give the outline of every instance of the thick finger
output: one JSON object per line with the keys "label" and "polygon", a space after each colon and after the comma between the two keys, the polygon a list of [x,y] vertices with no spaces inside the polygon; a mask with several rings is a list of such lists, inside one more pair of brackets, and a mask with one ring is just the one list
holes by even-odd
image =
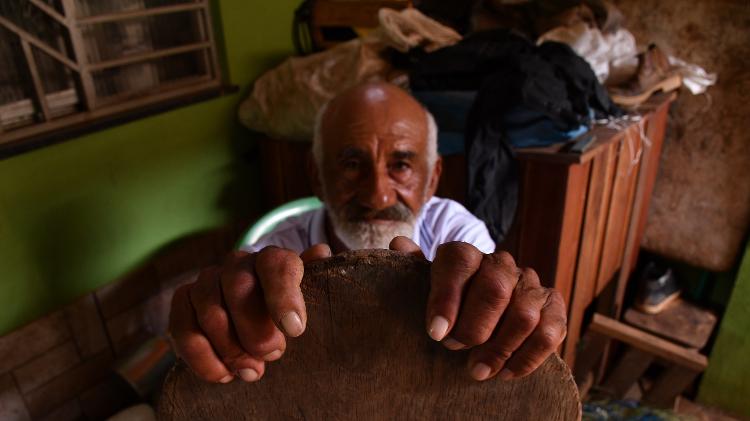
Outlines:
{"label": "thick finger", "polygon": [[547,290],[539,286],[538,278],[533,270],[524,269],[508,308],[502,318],[501,323],[492,337],[489,341],[473,350],[469,358],[469,369],[472,376],[479,381],[493,376],[502,370],[507,362],[522,345],[537,327],[541,319],[541,312],[547,300],[549,294]]}
{"label": "thick finger", "polygon": [[424,254],[419,246],[413,241],[407,237],[401,236],[397,236],[391,241],[389,245],[389,249],[402,252],[408,254],[423,258],[425,258]]}
{"label": "thick finger", "polygon": [[224,301],[231,317],[239,342],[249,355],[267,361],[277,360],[283,354],[286,344],[283,333],[279,331],[267,311],[260,283],[254,273],[255,255],[251,255],[241,252],[235,252],[234,256],[225,265],[222,273],[221,282]]}
{"label": "thick finger", "polygon": [[567,322],[565,305],[561,294],[555,290],[549,290],[549,296],[542,310],[540,322],[534,331],[519,349],[515,352],[502,371],[499,377],[505,380],[526,376],[538,368],[559,346],[565,338]]}
{"label": "thick finger", "polygon": [[175,352],[191,369],[196,375],[206,381],[226,383],[235,378],[230,371],[221,361],[214,351],[210,343],[201,330],[195,317],[193,308],[191,306],[189,296],[189,289],[192,285],[183,285],[175,291],[172,301],[170,315],[169,330],[172,343]]}
{"label": "thick finger", "polygon": [[480,266],[483,255],[475,246],[461,242],[449,242],[441,245],[437,250],[434,262],[431,267],[431,285],[427,303],[426,320],[429,336],[438,341],[443,340],[454,325],[458,315],[464,287]]}
{"label": "thick finger", "polygon": [[195,311],[196,319],[201,329],[211,344],[215,352],[229,370],[240,375],[243,380],[254,381],[262,376],[264,369],[263,361],[252,357],[241,347],[229,316],[223,304],[220,280],[221,271],[217,268],[213,267],[202,271],[197,281],[189,290],[190,301]]}
{"label": "thick finger", "polygon": [[316,244],[301,253],[300,257],[304,264],[323,259],[331,257],[332,253],[329,245],[322,243]]}
{"label": "thick finger", "polygon": [[292,251],[275,247],[267,247],[258,253],[255,264],[255,270],[262,287],[267,308],[272,318],[280,329],[284,331],[287,336],[296,337],[304,332],[307,317],[305,305],[300,286],[304,271],[303,261]]}
{"label": "thick finger", "polygon": [[467,288],[458,319],[454,327],[451,331],[450,338],[455,342],[445,345],[452,349],[475,346],[486,342],[494,332],[502,315],[510,303],[512,295],[518,281],[519,271],[512,256],[505,251],[484,255],[478,271],[473,277]]}

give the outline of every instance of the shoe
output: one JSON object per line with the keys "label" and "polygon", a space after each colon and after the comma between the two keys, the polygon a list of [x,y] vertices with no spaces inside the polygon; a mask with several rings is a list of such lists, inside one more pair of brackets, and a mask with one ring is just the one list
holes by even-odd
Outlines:
{"label": "shoe", "polygon": [[635,77],[623,86],[609,88],[610,98],[618,105],[630,107],[638,106],[644,102],[657,91],[668,92],[678,89],[682,83],[682,79],[680,75],[672,70],[667,56],[656,45],[651,44],[646,51],[638,55],[639,63]]}
{"label": "shoe", "polygon": [[649,262],[644,269],[641,275],[640,284],[640,288],[636,298],[635,307],[642,312],[650,314],[656,314],[662,311],[679,297],[681,291],[676,279],[671,268],[658,265],[654,262]]}

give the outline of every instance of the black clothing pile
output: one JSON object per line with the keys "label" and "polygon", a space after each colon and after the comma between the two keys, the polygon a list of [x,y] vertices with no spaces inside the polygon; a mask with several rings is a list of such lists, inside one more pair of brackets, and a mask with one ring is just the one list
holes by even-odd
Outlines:
{"label": "black clothing pile", "polygon": [[606,91],[600,84],[588,63],[565,44],[550,42],[537,46],[524,38],[504,29],[471,34],[458,44],[429,53],[413,50],[399,58],[409,72],[411,90],[416,91],[477,91],[477,95],[466,119],[465,142],[468,176],[467,203],[469,210],[486,223],[494,239],[499,243],[505,238],[514,218],[518,192],[518,166],[507,138],[503,116],[519,107],[553,123],[557,130],[568,131],[583,125],[590,126],[593,117],[602,118],[623,114],[610,100]]}

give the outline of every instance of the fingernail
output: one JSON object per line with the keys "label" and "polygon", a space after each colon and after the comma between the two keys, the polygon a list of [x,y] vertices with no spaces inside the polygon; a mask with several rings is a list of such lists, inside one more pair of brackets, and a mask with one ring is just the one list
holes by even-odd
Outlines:
{"label": "fingernail", "polygon": [[284,315],[281,319],[281,324],[284,330],[287,335],[292,337],[296,337],[302,334],[304,329],[300,316],[295,312],[289,312]]}
{"label": "fingernail", "polygon": [[444,338],[448,331],[449,323],[447,319],[441,316],[435,316],[432,320],[429,329],[429,336],[436,341],[440,341]]}
{"label": "fingernail", "polygon": [[263,360],[268,361],[272,361],[276,360],[280,358],[282,354],[282,350],[276,350],[266,354],[263,358]]}
{"label": "fingernail", "polygon": [[505,368],[499,372],[498,377],[502,380],[506,381],[512,379],[514,375],[513,374],[509,369]]}
{"label": "fingernail", "polygon": [[258,372],[253,369],[249,368],[245,368],[238,370],[238,372],[240,376],[244,381],[248,382],[252,382],[258,379],[259,377]]}
{"label": "fingernail", "polygon": [[481,381],[486,380],[489,376],[491,372],[491,367],[486,364],[482,363],[478,363],[474,365],[471,371],[471,376],[476,380]]}
{"label": "fingernail", "polygon": [[442,340],[442,344],[447,348],[451,350],[459,350],[465,348],[467,346],[451,337],[447,337]]}
{"label": "fingernail", "polygon": [[225,384],[231,382],[234,378],[234,376],[230,374],[231,375],[228,375],[219,380],[219,382]]}

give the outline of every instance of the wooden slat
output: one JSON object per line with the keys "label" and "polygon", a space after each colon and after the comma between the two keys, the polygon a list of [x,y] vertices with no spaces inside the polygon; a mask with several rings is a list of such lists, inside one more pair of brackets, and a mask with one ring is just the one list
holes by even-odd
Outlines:
{"label": "wooden slat", "polygon": [[211,43],[207,42],[202,42],[200,43],[196,43],[149,52],[138,54],[129,55],[121,58],[100,62],[89,64],[84,68],[90,71],[98,71],[113,67],[121,66],[155,59],[209,48],[211,47]]}
{"label": "wooden slat", "polygon": [[36,47],[76,72],[80,71],[79,66],[59,52],[48,46],[37,38],[22,29],[0,15],[0,25],[4,26],[4,27],[32,45]]}
{"label": "wooden slat", "polygon": [[645,134],[649,139],[651,145],[644,149],[644,159],[643,168],[645,179],[641,194],[641,204],[639,209],[639,213],[636,232],[636,236],[631,247],[635,249],[631,251],[630,267],[635,267],[638,256],[637,252],[640,247],[645,230],[650,203],[659,166],[660,158],[665,136],[669,109],[675,97],[671,95],[668,100],[663,102],[651,113],[647,115]]}
{"label": "wooden slat", "polygon": [[161,92],[167,92],[184,87],[199,86],[211,80],[208,75],[200,75],[177,80],[170,82],[164,82],[146,90],[137,90],[125,91],[119,94],[97,99],[98,105],[104,107],[124,102],[135,100]]}
{"label": "wooden slat", "polygon": [[194,10],[204,8],[204,2],[190,3],[176,5],[164,6],[135,10],[77,18],[78,25],[87,25],[101,23],[127,20],[137,18]]}
{"label": "wooden slat", "polygon": [[203,19],[206,33],[208,41],[211,45],[210,51],[211,61],[213,65],[211,74],[213,75],[214,79],[221,79],[221,76],[217,49],[215,43],[215,35],[208,1],[205,0],[200,2],[203,6],[201,16],[199,16],[199,20]]}
{"label": "wooden slat", "polygon": [[607,160],[604,175],[605,182],[601,205],[601,216],[598,221],[597,232],[595,240],[594,251],[596,253],[595,260],[596,264],[595,268],[594,281],[596,285],[595,296],[599,296],[607,285],[606,280],[599,279],[599,275],[602,264],[602,258],[604,250],[604,243],[605,239],[612,194],[614,186],[615,171],[617,166],[618,159],[616,153],[619,145],[614,143],[609,145],[606,152]]}
{"label": "wooden slat", "polygon": [[629,178],[627,173],[629,164],[629,158],[626,142],[624,138],[625,133],[621,133],[620,140],[617,145],[617,162],[613,178],[613,186],[609,204],[609,209],[603,245],[602,258],[596,284],[601,285],[610,281],[619,267],[622,260],[621,238],[625,235],[627,224],[625,217],[627,209],[632,205],[627,202]]}
{"label": "wooden slat", "polygon": [[[620,254],[618,278],[614,302],[614,316],[618,320],[622,312],[625,289],[633,269],[631,265],[631,253],[635,251],[632,246],[638,226],[637,219],[640,214],[639,210],[642,205],[642,192],[645,176],[641,170],[644,154],[641,152],[639,162],[629,170],[626,180],[626,196],[625,203],[629,204],[624,208],[623,222],[625,222],[623,234],[618,238],[617,249]],[[640,135],[636,127],[630,127],[626,134],[626,139],[633,141],[627,143],[629,148],[633,148],[637,151],[642,151]]]}
{"label": "wooden slat", "polygon": [[601,245],[608,206],[608,196],[611,185],[610,179],[612,164],[611,148],[607,147],[604,151],[590,161],[592,166],[587,189],[585,210],[582,226],[582,231],[575,276],[575,285],[572,294],[568,318],[569,326],[563,358],[569,366],[574,366],[576,349],[585,310],[594,298],[597,288],[596,281],[601,253]]}
{"label": "wooden slat", "polygon": [[667,408],[671,409],[674,405],[676,397],[682,393],[695,379],[699,373],[679,366],[671,366],[660,376],[646,394],[644,401],[655,406]]}
{"label": "wooden slat", "polygon": [[686,349],[658,337],[639,330],[605,316],[598,314],[594,314],[593,320],[589,327],[590,330],[620,341],[666,360],[695,371],[703,371],[706,367],[708,362],[706,357],[693,350]]}
{"label": "wooden slat", "polygon": [[88,122],[120,113],[144,107],[186,95],[199,93],[219,88],[221,83],[215,80],[211,80],[202,84],[188,86],[133,100],[84,112],[23,128],[4,133],[3,137],[0,140],[0,144],[14,142],[22,139],[39,135],[55,130]]}
{"label": "wooden slat", "polygon": [[65,15],[66,23],[70,36],[71,45],[77,62],[81,69],[78,74],[79,90],[83,96],[83,101],[86,109],[91,110],[97,106],[96,101],[96,93],[92,75],[90,71],[85,68],[88,61],[86,50],[80,28],[75,25],[76,8],[75,4],[75,0],[62,0],[61,2]]}
{"label": "wooden slat", "polygon": [[[523,221],[519,235],[520,242],[517,259],[520,265],[534,268],[545,286],[558,288],[563,296],[567,306],[570,302],[572,285],[580,235],[580,227],[585,199],[586,182],[590,169],[590,165],[554,165],[526,161],[521,163],[522,178],[521,195],[518,216]],[[555,212],[549,212],[550,209],[559,209]]]}
{"label": "wooden slat", "polygon": [[[211,38],[211,34],[207,31],[206,25],[207,21],[205,11],[204,9],[196,14],[196,19],[199,36],[201,41],[207,41]],[[202,61],[207,73],[213,75],[215,74],[214,69],[211,58],[211,52],[206,49],[202,53]],[[215,48],[211,48],[212,52]]]}
{"label": "wooden slat", "polygon": [[31,76],[35,93],[35,98],[42,112],[44,120],[47,121],[51,119],[51,116],[47,100],[42,83],[31,47],[28,41],[22,39],[21,43],[29,72]]}
{"label": "wooden slat", "polygon": [[67,23],[66,18],[55,10],[55,9],[47,4],[41,0],[29,0],[31,4],[32,4],[43,12],[57,21],[65,26]]}
{"label": "wooden slat", "polygon": [[607,391],[612,393],[614,398],[622,398],[630,388],[643,374],[648,368],[654,360],[653,356],[636,348],[628,348],[602,386]]}

